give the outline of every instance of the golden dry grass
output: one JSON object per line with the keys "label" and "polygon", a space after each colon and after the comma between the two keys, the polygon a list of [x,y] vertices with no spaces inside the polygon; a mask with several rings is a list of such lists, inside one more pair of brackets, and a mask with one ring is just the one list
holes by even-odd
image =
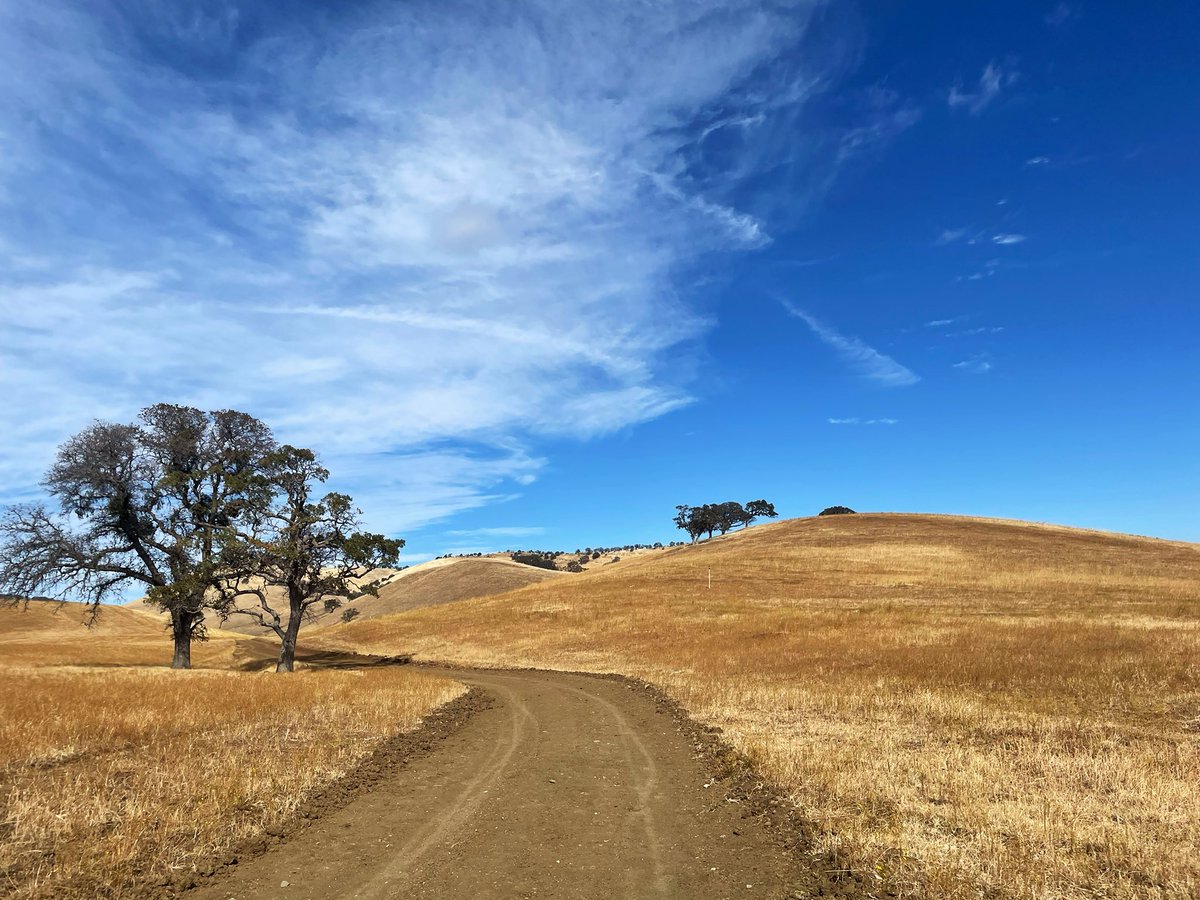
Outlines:
{"label": "golden dry grass", "polygon": [[[390,735],[415,727],[427,712],[464,691],[456,682],[410,670],[302,671],[288,676],[215,670],[176,672],[147,665],[147,658],[169,659],[170,643],[157,622],[131,610],[107,610],[100,631],[74,638],[82,610],[33,605],[28,613],[0,610],[0,757],[0,895],[21,898],[119,897],[186,873],[288,817],[311,792],[346,773]],[[204,652],[236,642],[211,641]],[[98,661],[112,668],[79,666]]]}
{"label": "golden dry grass", "polygon": [[1019,523],[932,516],[874,515],[786,521],[513,593],[347,625],[324,638],[379,652],[417,651],[421,656],[463,663],[624,672],[654,681],[753,757],[821,828],[823,847],[837,849],[853,868],[879,873],[880,885],[906,896],[937,898],[1195,898],[1200,889],[1200,546]]}
{"label": "golden dry grass", "polygon": [[[466,557],[438,559],[406,569],[380,588],[378,597],[366,595],[346,604],[345,609],[357,609],[362,619],[373,618],[419,608],[501,593],[524,586],[567,576],[563,574],[513,562],[507,559]],[[342,609],[320,616],[316,624],[333,624],[339,621]]]}
{"label": "golden dry grass", "polygon": [[[33,601],[23,608],[0,603],[0,667],[18,665],[27,666],[82,665],[111,666],[156,666],[169,664],[173,649],[165,618],[132,607],[104,606],[91,626],[89,611],[80,604]],[[226,667],[231,665],[240,635],[213,631],[209,641],[193,642],[192,659],[196,667]]]}

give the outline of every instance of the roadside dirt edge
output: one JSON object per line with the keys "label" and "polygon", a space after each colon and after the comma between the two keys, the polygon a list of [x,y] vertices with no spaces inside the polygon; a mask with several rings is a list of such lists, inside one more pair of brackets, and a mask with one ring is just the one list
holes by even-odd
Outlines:
{"label": "roadside dirt edge", "polygon": [[342,807],[416,760],[433,752],[442,741],[460,728],[475,714],[492,706],[494,701],[486,691],[473,687],[464,694],[431,712],[417,729],[393,735],[343,777],[326,785],[305,798],[293,816],[267,829],[261,834],[222,854],[198,861],[194,871],[182,873],[171,881],[148,885],[136,898],[167,900],[216,880],[243,861],[257,857],[301,832],[312,822]]}
{"label": "roadside dirt edge", "polygon": [[650,695],[663,713],[671,716],[679,729],[689,740],[714,781],[725,786],[718,796],[727,802],[737,802],[743,805],[743,818],[757,819],[791,855],[801,869],[800,879],[789,897],[799,900],[816,897],[834,897],[858,900],[894,897],[893,893],[880,889],[877,873],[854,870],[833,851],[816,850],[820,827],[802,815],[790,798],[789,792],[757,771],[749,758],[721,739],[722,729],[698,723],[684,706],[650,682],[618,674],[598,676],[620,680]]}

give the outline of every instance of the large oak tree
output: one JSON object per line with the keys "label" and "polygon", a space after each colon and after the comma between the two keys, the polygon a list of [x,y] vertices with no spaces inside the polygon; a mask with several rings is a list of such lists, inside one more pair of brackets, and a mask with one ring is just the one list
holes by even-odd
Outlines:
{"label": "large oak tree", "polygon": [[263,502],[261,467],[276,445],[267,426],[250,415],[232,410],[206,411],[186,406],[159,404],[142,410],[137,424],[95,423],[61,445],[44,485],[58,506],[28,505],[10,508],[0,520],[0,593],[26,597],[49,592],[97,606],[130,585],[142,585],[150,601],[169,614],[174,648],[172,668],[190,668],[192,639],[204,639],[204,610],[222,601],[216,589],[228,574],[221,559],[239,521],[249,519],[256,504]]}

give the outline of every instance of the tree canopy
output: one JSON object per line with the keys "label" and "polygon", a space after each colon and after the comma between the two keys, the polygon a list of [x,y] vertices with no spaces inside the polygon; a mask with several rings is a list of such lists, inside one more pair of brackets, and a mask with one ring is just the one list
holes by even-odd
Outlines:
{"label": "tree canopy", "polygon": [[694,543],[702,535],[712,536],[715,531],[724,534],[737,525],[748,526],[757,518],[772,518],[777,516],[774,505],[765,500],[753,500],[743,505],[735,501],[707,504],[696,507],[681,504],[676,507],[677,513],[673,521],[677,528],[685,531]]}
{"label": "tree canopy", "polygon": [[0,593],[28,596],[38,592],[63,592],[94,606],[133,583],[145,587],[148,599],[169,614],[175,649],[172,667],[189,668],[191,640],[204,638],[203,611],[215,601],[211,590],[219,583],[219,558],[235,523],[249,513],[257,486],[255,476],[265,455],[275,448],[270,429],[256,418],[233,410],[206,411],[186,406],[160,404],[142,409],[137,424],[94,423],[62,444],[44,482],[58,509],[39,504],[11,507],[0,520]]}
{"label": "tree canopy", "polygon": [[330,475],[311,450],[284,445],[264,458],[258,480],[260,502],[252,509],[247,528],[236,530],[227,545],[222,561],[229,576],[218,585],[222,615],[244,615],[277,634],[281,643],[277,671],[293,671],[298,631],[318,603],[331,613],[342,605],[342,600],[362,593],[377,594],[373,583],[359,585],[356,581],[374,569],[394,565],[405,541],[359,530],[359,514],[348,495],[330,492],[317,499],[312,494]]}

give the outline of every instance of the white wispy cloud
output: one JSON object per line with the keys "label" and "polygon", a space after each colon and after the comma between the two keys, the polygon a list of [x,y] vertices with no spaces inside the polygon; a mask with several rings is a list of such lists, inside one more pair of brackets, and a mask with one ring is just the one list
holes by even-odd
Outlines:
{"label": "white wispy cloud", "polygon": [[921,114],[919,108],[895,91],[879,85],[875,85],[861,93],[860,103],[864,111],[862,124],[847,130],[840,140],[839,158],[844,160],[852,156],[881,148],[918,122]]}
{"label": "white wispy cloud", "polygon": [[1072,22],[1078,18],[1080,14],[1080,8],[1078,5],[1065,2],[1061,2],[1056,5],[1045,15],[1044,20],[1050,27],[1060,28]]}
{"label": "white wispy cloud", "polygon": [[[829,81],[799,50],[815,4],[680,0],[644,5],[535,1],[516,8],[415,3],[373,5],[313,21],[222,5],[97,7],[48,1],[8,4],[0,13],[0,77],[22,88],[0,94],[0,322],[0,368],[6,401],[0,408],[0,502],[29,498],[57,443],[95,417],[129,419],[144,405],[162,400],[248,410],[273,424],[281,438],[317,448],[378,529],[407,529],[506,498],[537,478],[545,461],[535,449],[545,435],[585,440],[658,417],[693,401],[679,365],[712,324],[681,297],[678,275],[703,254],[744,250],[770,241],[768,220],[734,201],[738,181],[809,156],[794,151],[808,136],[799,113]],[[824,185],[849,149],[884,140],[913,119],[908,106],[889,95],[853,131],[810,135],[814,147],[831,147],[814,184]],[[835,336],[845,355],[883,383],[910,383],[916,376],[862,344]],[[747,87],[767,74],[772,91]],[[720,155],[706,155],[721,131]]]}
{"label": "white wispy cloud", "polygon": [[1051,161],[1048,156],[1035,156],[1026,160],[1025,165],[1032,167],[1048,165]]}
{"label": "white wispy cloud", "polygon": [[1001,245],[1011,245],[1021,243],[1027,240],[1027,236],[1016,233],[999,233],[992,236],[991,240],[994,244]]}
{"label": "white wispy cloud", "polygon": [[836,351],[845,362],[860,375],[888,386],[905,386],[913,384],[920,380],[919,376],[887,355],[881,353],[856,337],[845,336],[801,309],[785,301],[781,301],[784,308],[790,315],[803,321],[822,342]]}
{"label": "white wispy cloud", "polygon": [[959,83],[949,89],[947,101],[950,108],[965,108],[973,115],[978,115],[992,103],[1001,93],[1003,89],[1012,85],[1020,78],[1019,73],[993,61],[985,67],[974,89],[966,89]]}
{"label": "white wispy cloud", "polygon": [[968,228],[954,228],[952,229],[944,229],[935,241],[935,245],[947,245],[959,241],[968,235]]}
{"label": "white wispy cloud", "polygon": [[827,423],[834,425],[893,425],[897,424],[899,420],[892,418],[878,418],[862,419],[855,417],[849,418],[828,418]]}
{"label": "white wispy cloud", "polygon": [[998,259],[991,259],[984,262],[983,268],[967,275],[960,275],[956,277],[956,281],[960,282],[965,281],[978,281],[993,277],[1002,267],[1002,262]]}
{"label": "white wispy cloud", "polygon": [[508,526],[506,527],[493,527],[459,530],[449,530],[445,532],[448,536],[463,538],[508,537],[526,537],[544,534],[545,530],[543,527],[531,526]]}
{"label": "white wispy cloud", "polygon": [[992,370],[993,366],[989,358],[984,354],[980,354],[953,364],[954,368],[958,369],[971,374],[986,374]]}

